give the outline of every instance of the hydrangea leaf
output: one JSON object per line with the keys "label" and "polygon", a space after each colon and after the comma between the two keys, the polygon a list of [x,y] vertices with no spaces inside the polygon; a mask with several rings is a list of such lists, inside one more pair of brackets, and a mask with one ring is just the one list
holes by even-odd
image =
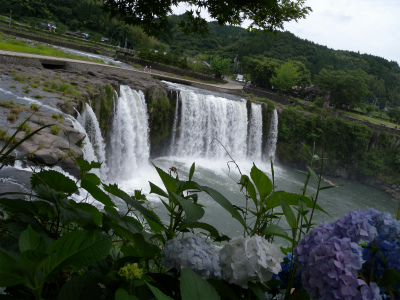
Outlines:
{"label": "hydrangea leaf", "polygon": [[82,231],[73,231],[62,236],[51,245],[48,250],[48,253],[52,253],[45,262],[43,268],[44,277],[46,277],[52,273],[60,270],[65,267],[70,266],[76,268],[80,268],[101,260],[105,258],[109,253],[112,243],[112,237],[104,234],[100,231]]}
{"label": "hydrangea leaf", "polygon": [[89,273],[82,275],[73,277],[66,282],[61,289],[58,295],[58,300],[68,300],[72,299],[77,300],[96,299],[100,299],[102,295],[102,290],[98,283],[91,277]]}
{"label": "hydrangea leaf", "polygon": [[202,278],[189,268],[183,268],[181,271],[181,275],[180,279],[181,283],[180,287],[181,291],[182,300],[220,300],[218,293],[206,280]]}
{"label": "hydrangea leaf", "polygon": [[28,228],[24,231],[21,234],[19,238],[19,246],[20,252],[22,252],[30,250],[36,250],[45,251],[46,249],[46,245],[44,239],[37,233],[32,229],[31,225],[28,225]]}
{"label": "hydrangea leaf", "polygon": [[147,285],[150,289],[156,298],[158,300],[173,300],[173,299],[166,295],[161,291],[157,288],[153,286],[147,282],[146,283]]}
{"label": "hydrangea leaf", "polygon": [[24,274],[23,270],[20,266],[16,260],[6,253],[4,249],[0,248],[0,286],[5,287],[17,285],[25,282]]}

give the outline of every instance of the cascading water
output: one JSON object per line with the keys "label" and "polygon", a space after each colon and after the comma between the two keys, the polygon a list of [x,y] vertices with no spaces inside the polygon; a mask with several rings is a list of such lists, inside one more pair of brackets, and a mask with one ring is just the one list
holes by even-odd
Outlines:
{"label": "cascading water", "polygon": [[273,162],[275,159],[276,146],[278,137],[278,116],[277,111],[275,108],[271,116],[270,126],[268,136],[266,147],[266,156],[267,160],[272,159]]}
{"label": "cascading water", "polygon": [[247,157],[252,160],[261,160],[262,148],[262,134],[263,136],[262,127],[262,108],[260,104],[251,103],[251,114],[249,130],[248,144],[248,148]]}
{"label": "cascading water", "polygon": [[176,132],[175,143],[171,145],[171,153],[175,156],[183,157],[217,159],[226,157],[226,150],[234,159],[242,159],[246,157],[247,149],[246,141],[247,137],[247,114],[246,103],[243,101],[234,101],[221,97],[213,95],[200,94],[190,90],[181,89],[179,98],[181,109],[179,124],[179,130]]}
{"label": "cascading water", "polygon": [[108,168],[106,162],[105,142],[101,134],[100,128],[95,114],[91,106],[86,103],[85,110],[80,116],[79,114],[77,119],[84,127],[88,137],[93,147],[97,160],[95,160],[102,163],[100,171],[102,180],[106,180],[107,176]]}
{"label": "cascading water", "polygon": [[136,175],[141,166],[148,164],[150,150],[149,141],[149,134],[147,108],[144,95],[141,91],[137,92],[128,86],[120,86],[120,97],[116,99],[114,107],[114,115],[109,134],[107,153],[107,160],[109,168],[108,178],[115,182],[132,178]]}

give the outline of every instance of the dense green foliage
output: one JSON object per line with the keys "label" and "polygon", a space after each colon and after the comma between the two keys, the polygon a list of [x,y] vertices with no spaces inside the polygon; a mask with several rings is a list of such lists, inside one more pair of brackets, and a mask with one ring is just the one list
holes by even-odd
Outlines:
{"label": "dense green foliage", "polygon": [[368,79],[367,75],[363,70],[359,69],[351,71],[346,69],[337,71],[324,69],[316,76],[315,81],[323,92],[330,92],[330,102],[336,105],[340,105],[344,104],[347,106],[355,107],[353,106],[361,101],[362,97],[367,95],[368,91],[368,84],[367,86]]}
{"label": "dense green foliage", "polygon": [[230,64],[230,60],[228,59],[223,59],[217,55],[214,58],[211,62],[211,69],[213,73],[214,73],[216,78],[220,78],[227,74],[229,70]]}
{"label": "dense green foliage", "polygon": [[185,5],[190,5],[185,14],[186,18],[178,24],[183,30],[187,34],[194,32],[199,33],[206,33],[208,28],[207,23],[200,13],[201,11],[206,9],[212,18],[216,19],[220,25],[226,24],[235,25],[241,25],[245,19],[252,21],[248,28],[262,29],[270,31],[283,28],[283,23],[287,21],[302,19],[311,11],[310,7],[305,7],[305,0],[294,0],[296,1],[279,0],[271,2],[267,1],[262,2],[255,0],[249,0],[244,2],[236,1],[210,1],[194,0],[190,1],[184,0],[172,0],[160,2],[150,2],[142,0],[122,0],[117,2],[112,0],[103,0],[105,9],[113,15],[121,15],[124,21],[130,24],[142,26],[146,33],[159,35],[170,32],[169,21],[167,16],[172,13],[172,6]]}
{"label": "dense green foliage", "polygon": [[303,149],[302,143],[308,144],[315,143],[320,155],[324,152],[324,157],[329,159],[325,162],[325,170],[346,170],[351,174],[358,178],[362,178],[366,176],[373,176],[385,180],[399,183],[400,173],[399,165],[400,161],[400,149],[398,145],[400,137],[383,131],[380,132],[378,137],[373,136],[374,131],[365,125],[321,114],[313,114],[301,112],[294,109],[286,109],[281,114],[279,120],[279,146],[277,149],[277,156],[287,163],[301,164],[305,153]]}

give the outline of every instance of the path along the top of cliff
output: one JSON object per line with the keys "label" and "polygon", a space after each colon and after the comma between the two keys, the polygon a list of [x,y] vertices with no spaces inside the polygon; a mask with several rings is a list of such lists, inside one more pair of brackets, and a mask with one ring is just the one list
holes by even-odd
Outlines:
{"label": "path along the top of cliff", "polygon": [[[190,85],[202,88],[214,90],[219,89],[222,91],[230,92],[241,91],[244,85],[243,84],[227,79],[228,83],[224,84],[213,84],[200,82],[198,81],[185,79],[167,75],[160,74],[153,70],[151,74],[142,70],[134,69],[129,69],[130,72],[136,72],[140,74],[147,74],[150,76],[163,80],[167,80],[171,81]],[[119,66],[118,67],[110,65],[95,62],[66,58],[58,57],[27,53],[4,50],[0,50],[0,55],[34,58],[44,60],[48,60],[64,62],[71,62],[92,65],[100,65],[104,67],[115,68],[124,68]]]}

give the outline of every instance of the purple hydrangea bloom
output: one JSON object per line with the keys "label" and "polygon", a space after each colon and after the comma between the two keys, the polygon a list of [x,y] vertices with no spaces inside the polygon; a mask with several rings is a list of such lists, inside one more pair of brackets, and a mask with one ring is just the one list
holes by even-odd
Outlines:
{"label": "purple hydrangea bloom", "polygon": [[[347,238],[340,239],[336,237],[331,237],[321,241],[313,247],[308,256],[307,263],[303,264],[297,260],[298,265],[300,265],[302,270],[301,274],[304,288],[306,289],[312,299],[323,299],[327,300],[336,299],[352,300],[361,297],[359,287],[366,283],[358,278],[358,270],[360,270],[363,262],[362,257],[361,247]],[[298,251],[296,246],[295,251]]]}
{"label": "purple hydrangea bloom", "polygon": [[221,267],[219,266],[220,262],[218,249],[207,244],[199,235],[195,235],[182,239],[173,239],[166,242],[165,246],[161,252],[164,266],[168,269],[175,268],[179,270],[182,268],[187,267],[191,269],[204,278],[221,278]]}
{"label": "purple hydrangea bloom", "polygon": [[[369,286],[362,280],[358,279],[358,272],[362,267],[364,262],[370,262],[372,257],[371,252],[368,248],[361,248],[357,243],[361,241],[369,242],[367,246],[372,246],[380,248],[375,258],[374,269],[374,276],[379,278],[387,267],[400,271],[400,222],[393,219],[390,214],[377,211],[373,209],[366,210],[361,209],[347,213],[336,221],[332,223],[324,223],[310,231],[303,238],[293,250],[295,261],[301,274],[304,287],[313,299],[340,299],[373,300],[381,299],[379,287],[372,281]],[[381,253],[385,258],[385,265]]]}

